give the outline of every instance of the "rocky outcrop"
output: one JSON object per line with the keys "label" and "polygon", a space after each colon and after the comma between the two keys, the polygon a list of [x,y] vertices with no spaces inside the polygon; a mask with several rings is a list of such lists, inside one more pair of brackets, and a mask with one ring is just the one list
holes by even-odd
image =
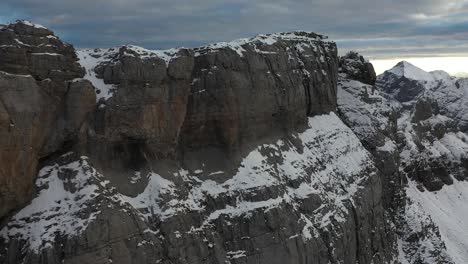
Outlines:
{"label": "rocky outcrop", "polygon": [[1,28],[0,41],[1,45],[0,50],[0,71],[21,75],[30,75],[39,80],[49,79],[53,80],[69,80],[83,76],[83,70],[77,62],[77,58],[73,47],[69,44],[65,43],[60,40],[49,30],[41,26],[24,21],[16,21],[18,22],[9,24]]}
{"label": "rocky outcrop", "polygon": [[376,74],[373,65],[368,61],[361,55],[356,52],[350,51],[344,56],[340,57],[339,62],[339,72],[345,75],[349,78],[360,82],[369,85],[374,85],[376,81]]}
{"label": "rocky outcrop", "polygon": [[23,21],[7,25],[0,29],[0,101],[1,121],[0,132],[1,136],[0,153],[0,219],[12,210],[25,205],[31,199],[34,188],[34,180],[36,176],[40,159],[45,158],[57,150],[74,137],[84,121],[85,117],[94,107],[95,96],[91,84],[84,80],[74,82],[71,80],[83,76],[83,70],[77,62],[77,58],[71,45],[62,42],[50,31],[42,27]]}

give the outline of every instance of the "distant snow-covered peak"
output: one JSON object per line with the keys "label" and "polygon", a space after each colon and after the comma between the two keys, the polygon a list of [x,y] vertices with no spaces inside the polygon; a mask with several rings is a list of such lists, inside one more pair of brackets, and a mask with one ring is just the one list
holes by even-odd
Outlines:
{"label": "distant snow-covered peak", "polygon": [[440,70],[435,70],[437,71],[431,71],[430,74],[437,80],[448,81],[452,80],[453,77],[448,73],[444,71]]}
{"label": "distant snow-covered peak", "polygon": [[432,82],[436,80],[436,78],[431,74],[425,71],[406,61],[401,61],[395,66],[391,69],[386,72],[388,72],[398,76],[405,77],[408,79],[420,81]]}

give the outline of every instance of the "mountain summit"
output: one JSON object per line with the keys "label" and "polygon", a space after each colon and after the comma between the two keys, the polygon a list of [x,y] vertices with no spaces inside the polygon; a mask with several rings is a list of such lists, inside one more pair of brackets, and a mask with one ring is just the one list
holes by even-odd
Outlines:
{"label": "mountain summit", "polygon": [[411,101],[418,97],[426,90],[435,88],[443,83],[453,84],[452,77],[447,72],[438,70],[438,71],[427,72],[406,61],[401,61],[391,69],[378,76],[377,81],[379,86],[387,93],[392,95],[396,99],[401,102],[406,102]]}
{"label": "mountain summit", "polygon": [[433,75],[406,61],[401,61],[391,69],[386,72],[402,77],[405,77],[412,80],[425,81],[430,82],[435,81],[435,79]]}

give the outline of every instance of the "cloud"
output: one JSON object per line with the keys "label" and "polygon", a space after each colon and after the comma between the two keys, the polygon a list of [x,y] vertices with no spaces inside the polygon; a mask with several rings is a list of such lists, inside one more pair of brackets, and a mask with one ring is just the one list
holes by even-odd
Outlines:
{"label": "cloud", "polygon": [[405,54],[427,53],[436,54],[441,52],[457,54],[465,52],[468,27],[468,0],[352,0],[201,0],[88,0],[74,1],[52,0],[3,0],[0,4],[0,21],[18,18],[26,18],[51,28],[64,39],[78,47],[107,47],[130,43],[152,48],[168,48],[174,46],[196,46],[207,43],[251,36],[260,33],[297,30],[309,30],[325,34],[336,40],[343,51],[355,49],[373,57],[384,57]]}

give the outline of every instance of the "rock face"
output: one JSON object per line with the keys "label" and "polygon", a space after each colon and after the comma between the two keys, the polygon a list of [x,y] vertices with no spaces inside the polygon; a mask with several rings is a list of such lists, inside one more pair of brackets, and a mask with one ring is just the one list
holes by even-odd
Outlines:
{"label": "rock face", "polygon": [[[404,62],[376,79],[372,65],[355,52],[338,59],[336,45],[321,35],[305,32],[270,34],[192,49],[150,50],[135,46],[74,51],[73,47],[58,40],[51,31],[26,21],[18,21],[0,29],[0,50],[7,57],[0,57],[0,163],[0,218],[0,263],[58,264],[63,263],[247,263],[252,264],[369,263],[462,263],[464,240],[443,226],[446,219],[430,210],[431,201],[455,200],[455,193],[446,186],[462,186],[468,166],[463,93],[465,88],[463,79],[453,79],[441,72],[426,73]],[[449,207],[458,222],[464,216],[456,214],[455,206]],[[442,103],[435,97],[448,92]],[[462,208],[466,203],[461,199],[456,205]]]}
{"label": "rock face", "polygon": [[47,157],[75,135],[83,122],[87,113],[94,109],[94,94],[91,84],[86,80],[71,82],[74,78],[83,77],[83,71],[77,60],[73,47],[61,41],[50,31],[42,27],[23,21],[7,25],[0,29],[0,101],[1,121],[0,132],[1,136],[0,155],[0,219],[10,211],[24,205],[30,201],[33,189],[33,184],[38,168],[39,159]]}
{"label": "rock face", "polygon": [[[307,124],[307,117],[316,114],[330,112],[336,108],[337,51],[335,44],[324,40],[322,36],[313,33],[295,32],[259,36],[227,43],[210,45],[192,50],[184,49],[175,49],[164,51],[153,51],[134,46],[102,50],[79,50],[80,61],[98,78],[102,78],[103,83],[96,83],[94,87],[100,87],[108,97],[99,102],[104,106],[96,114],[97,120],[94,136],[89,139],[90,153],[99,168],[112,170],[114,174],[124,174],[121,178],[126,179],[136,171],[149,169],[147,165],[160,166],[161,160],[177,160],[190,167],[203,162],[214,171],[229,168],[234,170],[242,158],[259,142],[270,137],[274,138],[304,129]],[[88,63],[91,57],[95,63]]]}
{"label": "rock face", "polygon": [[295,33],[262,36],[247,40],[242,40],[220,45],[214,45],[191,50],[172,50],[159,53],[132,46],[128,46],[113,50],[101,51],[82,56],[100,56],[104,58],[96,70],[98,76],[102,77],[105,83],[118,86],[118,91],[108,100],[102,114],[104,119],[103,130],[98,136],[102,135],[102,139],[117,144],[130,138],[150,143],[145,148],[156,158],[174,157],[178,147],[189,156],[191,149],[199,149],[207,146],[218,148],[231,155],[239,155],[243,147],[256,140],[262,139],[276,132],[283,134],[305,127],[308,116],[320,113],[328,113],[336,108],[336,45],[322,40],[320,36],[309,33]]}

